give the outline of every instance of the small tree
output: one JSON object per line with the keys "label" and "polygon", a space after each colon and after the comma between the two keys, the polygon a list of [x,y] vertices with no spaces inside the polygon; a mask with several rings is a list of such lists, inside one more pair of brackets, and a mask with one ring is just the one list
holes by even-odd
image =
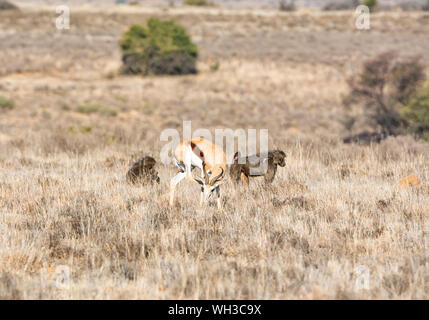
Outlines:
{"label": "small tree", "polygon": [[120,41],[120,45],[123,52],[123,65],[122,69],[124,73],[133,74],[155,75],[164,74],[176,75],[181,74],[189,74],[196,73],[196,61],[198,54],[197,46],[193,43],[183,27],[171,21],[163,21],[156,18],[152,18],[148,20],[147,27],[135,24],[125,33]]}
{"label": "small tree", "polygon": [[396,135],[402,132],[407,127],[406,119],[402,116],[401,111],[402,106],[408,104],[425,81],[424,66],[421,61],[420,57],[413,57],[406,59],[400,60],[394,52],[387,52],[365,62],[360,73],[348,80],[350,92],[344,101],[346,106],[354,104],[362,104],[365,108],[367,116],[367,121],[373,125],[376,130],[379,128],[383,136]]}

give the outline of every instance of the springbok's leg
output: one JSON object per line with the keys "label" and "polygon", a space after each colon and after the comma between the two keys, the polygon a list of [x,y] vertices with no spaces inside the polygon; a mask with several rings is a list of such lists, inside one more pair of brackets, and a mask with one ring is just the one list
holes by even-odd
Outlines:
{"label": "springbok's leg", "polygon": [[186,179],[190,181],[193,181],[192,174],[192,152],[187,152],[185,155],[184,163],[185,167]]}
{"label": "springbok's leg", "polygon": [[249,185],[249,178],[243,173],[241,173],[240,178],[244,186],[248,187]]}
{"label": "springbok's leg", "polygon": [[[200,206],[202,206],[204,202],[204,187],[202,184],[201,189],[200,202]],[[202,180],[200,181],[204,181],[205,180],[204,173],[203,169],[200,170],[201,178]]]}
{"label": "springbok's leg", "polygon": [[203,205],[204,201],[204,189],[202,186],[201,189],[200,202],[200,206]]}
{"label": "springbok's leg", "polygon": [[179,173],[171,179],[170,186],[170,201],[169,199],[170,206],[172,206],[174,201],[174,194],[176,186],[179,182],[185,178],[186,174],[186,172],[181,172]]}
{"label": "springbok's leg", "polygon": [[217,204],[218,209],[221,209],[221,205],[220,194],[220,189],[218,185],[216,188]]}

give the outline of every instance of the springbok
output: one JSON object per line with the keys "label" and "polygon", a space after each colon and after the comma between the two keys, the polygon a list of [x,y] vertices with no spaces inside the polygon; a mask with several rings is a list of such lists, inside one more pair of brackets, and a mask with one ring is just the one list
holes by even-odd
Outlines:
{"label": "springbok", "polygon": [[[221,208],[219,187],[226,173],[226,157],[222,148],[203,138],[192,138],[181,142],[175,150],[174,155],[174,161],[180,172],[170,180],[170,205],[173,205],[175,188],[178,183],[185,178],[190,181],[196,182],[201,185],[201,191],[200,204],[202,204],[205,198],[206,202],[214,190],[216,190],[217,198],[217,205],[219,209]],[[192,170],[198,167],[201,171],[201,178],[192,176]]]}

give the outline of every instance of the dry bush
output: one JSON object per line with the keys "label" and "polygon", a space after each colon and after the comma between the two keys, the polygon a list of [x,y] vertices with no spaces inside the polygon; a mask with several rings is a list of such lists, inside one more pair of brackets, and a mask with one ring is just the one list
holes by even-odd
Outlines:
{"label": "dry bush", "polygon": [[[9,273],[3,271],[0,275],[0,299],[5,300],[18,300],[23,298],[20,290],[17,281],[16,277]],[[1,1],[0,4],[1,6]]]}
{"label": "dry bush", "polygon": [[0,0],[0,11],[3,10],[18,10],[18,7],[14,4],[6,0]]}
{"label": "dry bush", "polygon": [[[387,52],[365,62],[361,72],[348,80],[348,84],[350,88],[350,92],[344,100],[345,107],[355,104],[363,104],[367,116],[367,120],[371,125],[375,132],[366,134],[362,134],[362,139],[371,136],[376,136],[381,135],[381,139],[388,136],[403,133],[407,125],[406,121],[401,114],[401,106],[408,103],[412,97],[414,97],[426,78],[424,71],[425,67],[421,61],[421,57],[412,57],[405,59],[399,59],[396,53],[392,52]],[[344,139],[346,142],[361,138],[355,136]],[[354,125],[349,124],[349,129]]]}
{"label": "dry bush", "polygon": [[429,152],[429,146],[427,143],[423,143],[416,141],[413,137],[409,136],[398,136],[394,137],[392,136],[387,138],[380,143],[380,153],[383,159],[399,160],[405,155],[411,157],[417,157],[421,154]]}
{"label": "dry bush", "polygon": [[355,10],[360,3],[360,0],[338,0],[336,1],[331,1],[325,4],[322,8],[322,10],[328,11],[341,10]]}
{"label": "dry bush", "polygon": [[295,0],[279,0],[279,10],[282,11],[295,11],[296,9]]}
{"label": "dry bush", "polygon": [[[405,11],[413,11],[424,10],[425,6],[426,5],[422,2],[424,1],[412,0],[409,0],[399,3],[398,7]],[[428,1],[427,3],[429,3]]]}

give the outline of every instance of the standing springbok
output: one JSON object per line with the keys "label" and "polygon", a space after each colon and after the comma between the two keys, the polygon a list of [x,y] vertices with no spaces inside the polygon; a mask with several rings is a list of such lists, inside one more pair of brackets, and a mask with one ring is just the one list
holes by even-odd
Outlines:
{"label": "standing springbok", "polygon": [[[174,161],[180,170],[178,174],[171,179],[170,186],[170,205],[173,205],[175,188],[178,183],[186,177],[186,179],[197,183],[201,185],[201,191],[200,204],[202,204],[205,198],[206,202],[214,190],[216,190],[217,198],[217,205],[219,209],[221,208],[219,187],[226,172],[226,157],[222,148],[203,138],[192,138],[181,142],[175,150],[174,155]],[[201,178],[193,177],[192,170],[196,167],[200,168],[201,172]]]}

